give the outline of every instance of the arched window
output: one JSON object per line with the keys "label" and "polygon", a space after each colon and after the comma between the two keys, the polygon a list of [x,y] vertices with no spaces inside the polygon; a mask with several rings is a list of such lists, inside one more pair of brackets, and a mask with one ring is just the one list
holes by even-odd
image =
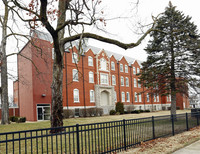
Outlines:
{"label": "arched window", "polygon": [[126,93],[127,101],[128,102],[130,102],[130,96],[129,92]]}
{"label": "arched window", "polygon": [[124,86],[124,77],[121,76],[121,86]]}
{"label": "arched window", "polygon": [[88,56],[88,66],[93,66],[93,58],[90,56]]}
{"label": "arched window", "polygon": [[95,97],[94,94],[94,90],[90,90],[90,102],[95,102],[95,98],[94,100]]}
{"label": "arched window", "polygon": [[125,73],[128,73],[128,67],[129,66],[125,65]]}
{"label": "arched window", "polygon": [[137,102],[137,92],[135,92],[135,102]]}
{"label": "arched window", "polygon": [[116,79],[115,75],[112,75],[112,85],[116,85]]}
{"label": "arched window", "polygon": [[120,72],[123,72],[123,64],[120,64]]}
{"label": "arched window", "polygon": [[122,97],[122,102],[125,102],[125,93],[123,92],[121,93]]}
{"label": "arched window", "polygon": [[136,69],[137,68],[133,67],[133,74],[136,75]]}
{"label": "arched window", "polygon": [[112,60],[111,65],[111,70],[115,70],[115,64]]}
{"label": "arched window", "polygon": [[78,70],[77,69],[73,69],[73,81],[78,81]]}
{"label": "arched window", "polygon": [[134,79],[134,87],[137,87],[137,82],[135,78]]}
{"label": "arched window", "polygon": [[91,70],[89,73],[89,83],[94,83],[94,74]]}
{"label": "arched window", "polygon": [[147,93],[147,102],[149,102],[149,93]]}
{"label": "arched window", "polygon": [[78,89],[74,89],[73,92],[74,103],[75,102],[79,102],[79,90]]}
{"label": "arched window", "polygon": [[78,57],[76,53],[74,51],[72,54],[72,63],[77,63],[78,61]]}
{"label": "arched window", "polygon": [[101,70],[107,70],[107,63],[105,59],[103,58],[102,57],[100,63],[101,61],[100,65],[101,63]]}
{"label": "arched window", "polygon": [[126,85],[128,88],[129,84],[129,79],[130,78],[126,77]]}

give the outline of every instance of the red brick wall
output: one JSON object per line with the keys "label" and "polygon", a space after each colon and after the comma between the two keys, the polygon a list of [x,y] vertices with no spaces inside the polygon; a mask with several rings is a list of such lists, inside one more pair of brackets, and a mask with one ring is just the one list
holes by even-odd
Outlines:
{"label": "red brick wall", "polygon": [[[9,117],[12,116],[19,116],[19,108],[9,108]],[[0,120],[1,118],[1,107],[0,109]]]}

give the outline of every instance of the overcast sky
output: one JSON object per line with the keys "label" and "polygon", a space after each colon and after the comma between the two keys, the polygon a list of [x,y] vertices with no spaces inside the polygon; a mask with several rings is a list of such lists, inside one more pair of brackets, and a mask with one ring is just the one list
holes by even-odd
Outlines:
{"label": "overcast sky", "polygon": [[[110,18],[121,17],[121,19],[110,20],[106,21],[106,25],[105,29],[107,30],[108,34],[97,32],[105,36],[111,37],[127,43],[136,42],[139,37],[141,37],[134,32],[137,30],[136,25],[137,22],[141,22],[143,24],[147,24],[152,23],[151,16],[157,16],[159,13],[164,12],[166,6],[168,6],[169,0],[139,0],[139,3],[137,9],[134,9],[134,3],[137,0],[125,0],[121,1],[117,0],[102,0],[102,5],[104,9],[104,14],[106,18]],[[126,51],[116,46],[108,44],[93,40],[89,40],[89,44],[100,48],[132,57],[139,60],[146,60],[147,55],[143,49],[144,49],[149,39],[148,36],[142,43],[142,44],[135,48],[127,50]],[[200,4],[200,0],[171,0],[172,4],[177,7],[177,9],[181,11],[186,15],[192,16],[192,20],[200,29],[200,10],[199,8]],[[16,56],[13,58],[9,58],[8,61],[9,62],[8,67],[11,73],[17,76],[16,63]],[[13,90],[12,87],[12,82],[13,81],[9,80],[9,94],[12,94]],[[12,42],[8,42],[8,46],[12,46]],[[122,18],[127,17],[129,18]]]}

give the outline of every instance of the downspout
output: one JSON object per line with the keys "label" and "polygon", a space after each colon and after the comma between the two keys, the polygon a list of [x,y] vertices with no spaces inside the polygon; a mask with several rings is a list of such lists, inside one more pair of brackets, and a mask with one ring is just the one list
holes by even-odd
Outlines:
{"label": "downspout", "polygon": [[121,95],[120,86],[120,82],[119,69],[119,62],[117,62],[118,70],[118,80],[119,92],[119,102],[121,102]]}
{"label": "downspout", "polygon": [[132,66],[130,66],[130,74],[131,86],[131,93],[132,103],[133,105],[133,89],[132,80],[132,76],[131,69],[132,71]]}
{"label": "downspout", "polygon": [[82,68],[83,82],[83,92],[84,104],[84,108],[86,108],[85,97],[85,86],[84,73],[84,61],[83,60],[85,55],[81,55],[82,57]]}
{"label": "downspout", "polygon": [[67,77],[68,79],[67,72],[67,55],[68,51],[66,52],[65,53],[65,60],[66,70],[65,68],[66,72],[65,71],[66,75],[66,100],[67,110],[69,108],[68,101],[68,82]]}

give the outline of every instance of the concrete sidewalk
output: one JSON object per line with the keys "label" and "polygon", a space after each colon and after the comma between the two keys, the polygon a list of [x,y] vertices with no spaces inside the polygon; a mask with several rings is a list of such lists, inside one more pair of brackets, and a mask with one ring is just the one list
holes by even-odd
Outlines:
{"label": "concrete sidewalk", "polygon": [[183,148],[178,150],[171,154],[200,154],[200,140],[198,141],[197,141]]}

